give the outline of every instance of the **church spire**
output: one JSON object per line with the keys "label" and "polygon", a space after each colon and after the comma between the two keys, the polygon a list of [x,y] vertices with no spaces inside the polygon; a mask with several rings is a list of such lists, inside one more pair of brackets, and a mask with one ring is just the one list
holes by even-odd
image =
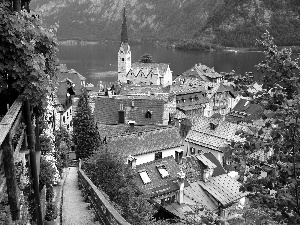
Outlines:
{"label": "church spire", "polygon": [[121,43],[128,43],[127,28],[126,19],[125,8],[124,6],[123,17],[122,27],[121,36]]}

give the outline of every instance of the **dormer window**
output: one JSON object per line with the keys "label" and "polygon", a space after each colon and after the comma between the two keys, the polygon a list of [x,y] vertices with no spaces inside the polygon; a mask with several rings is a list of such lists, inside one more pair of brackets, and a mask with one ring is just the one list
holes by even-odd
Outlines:
{"label": "dormer window", "polygon": [[194,101],[193,97],[190,97],[190,101],[193,102]]}
{"label": "dormer window", "polygon": [[157,165],[157,167],[156,165],[157,169],[159,172],[162,178],[165,178],[169,176],[169,174],[166,167],[164,166],[166,165]]}
{"label": "dormer window", "polygon": [[183,97],[182,102],[184,103],[186,101]]}
{"label": "dormer window", "polygon": [[143,170],[139,171],[139,174],[144,184],[147,184],[151,182],[151,180],[148,175],[146,171],[147,170]]}
{"label": "dormer window", "polygon": [[147,111],[145,115],[145,117],[151,119],[152,114],[151,113],[150,111]]}

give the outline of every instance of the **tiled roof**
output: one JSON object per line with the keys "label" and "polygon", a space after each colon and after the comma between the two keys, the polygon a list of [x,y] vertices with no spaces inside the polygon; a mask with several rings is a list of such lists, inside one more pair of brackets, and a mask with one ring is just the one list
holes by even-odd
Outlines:
{"label": "tiled roof", "polygon": [[[142,98],[140,99],[133,97],[134,98],[126,97],[121,97],[119,96],[115,98],[101,97],[95,98],[95,109],[94,113],[96,122],[104,124],[118,124],[118,120],[119,116],[118,112],[120,109],[120,105],[123,104],[123,108],[125,112],[125,117],[129,120],[134,120],[137,125],[163,124],[164,103],[166,103],[162,100]],[[145,113],[149,110],[152,114],[151,119],[145,117]],[[132,99],[134,99],[134,107],[132,107]]]}
{"label": "tiled roof", "polygon": [[169,100],[169,95],[167,94],[161,94],[159,95],[118,95],[113,98],[118,99],[135,99],[152,100],[163,100],[166,104]]}
{"label": "tiled roof", "polygon": [[201,86],[197,85],[199,86],[193,85],[195,86],[187,85],[183,84],[185,85],[172,85],[170,88],[170,92],[177,95],[184,94],[197,93],[201,92],[205,93],[206,91],[205,87],[203,86]]}
{"label": "tiled roof", "polygon": [[212,177],[207,182],[199,181],[198,184],[211,195],[224,206],[225,206],[234,202],[245,196],[249,195],[246,191],[245,193],[239,191],[241,184],[226,174],[223,174],[223,175]]}
{"label": "tiled roof", "polygon": [[160,85],[136,85],[122,84],[121,90],[120,91],[120,95],[137,94],[146,94],[151,93],[149,94],[156,93],[169,93],[169,90]]}
{"label": "tiled roof", "polygon": [[115,151],[119,151],[125,155],[123,156],[133,155],[139,155],[147,153],[159,151],[172,148],[181,147],[182,143],[180,135],[177,127],[171,127],[159,127],[154,130],[150,130],[141,132],[137,132],[111,137],[107,140],[107,146],[109,150],[113,152]]}
{"label": "tiled roof", "polygon": [[155,74],[159,73],[162,77],[164,75],[167,70],[167,69],[169,66],[169,64],[161,63],[149,63],[134,62],[131,66],[131,70],[132,70],[134,74],[138,74],[141,70],[146,76],[151,71]]}
{"label": "tiled roof", "polygon": [[[190,186],[184,188],[184,203],[188,204],[188,203],[192,205],[201,204],[207,206],[208,209],[214,211],[218,209],[218,206],[215,204],[214,203],[203,189],[197,182],[193,182],[195,183],[190,183]],[[193,203],[194,201],[194,204]]]}
{"label": "tiled roof", "polygon": [[262,105],[250,103],[248,100],[244,99],[240,99],[239,101],[229,114],[227,116],[227,120],[230,121],[238,121],[251,122],[251,121],[260,119],[263,115],[264,113],[264,109]]}
{"label": "tiled roof", "polygon": [[[131,132],[130,130],[130,126],[127,124],[108,125],[104,124],[97,124],[98,130],[100,134],[101,138],[107,137],[116,136],[123,134],[125,134]],[[139,126],[135,125],[133,129],[133,132],[137,132],[156,129],[159,128],[155,125],[151,125]]]}
{"label": "tiled roof", "polygon": [[177,108],[182,110],[185,111],[194,110],[204,108],[204,106],[202,105],[196,104],[198,105],[194,104],[196,105],[189,105],[179,104],[178,103]]}
{"label": "tiled roof", "polygon": [[176,109],[175,113],[171,114],[172,117],[178,119],[184,119],[188,117],[181,111],[177,109]]}
{"label": "tiled roof", "polygon": [[180,218],[185,218],[185,212],[189,212],[193,211],[190,205],[186,204],[184,204],[172,203],[172,204],[164,206],[163,207],[168,211]]}
{"label": "tiled roof", "polygon": [[[180,170],[175,159],[171,156],[160,159],[142,164],[136,166],[136,167],[135,171],[137,175],[136,178],[136,183],[140,190],[147,195],[151,197],[153,197],[167,192],[171,192],[179,189],[179,187],[176,183],[177,179],[177,175],[180,171]],[[158,165],[164,165],[169,174],[169,176],[164,178],[161,176],[156,166]],[[148,183],[144,184],[139,174],[139,171],[143,171],[144,169],[147,173],[151,181]]]}
{"label": "tiled roof", "polygon": [[[217,150],[221,147],[226,143],[232,140],[239,141],[245,140],[241,138],[234,133],[240,129],[244,130],[248,132],[251,132],[247,127],[225,121],[220,121],[222,120],[201,116],[192,119],[193,126],[192,127],[186,138],[186,142],[193,142],[196,144],[201,145]],[[210,123],[216,124],[217,126],[213,131],[210,127]]]}

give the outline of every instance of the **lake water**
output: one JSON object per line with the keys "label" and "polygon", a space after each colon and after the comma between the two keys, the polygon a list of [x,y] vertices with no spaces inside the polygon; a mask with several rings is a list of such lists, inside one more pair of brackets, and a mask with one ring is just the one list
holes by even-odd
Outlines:
{"label": "lake water", "polygon": [[[214,68],[216,72],[229,72],[233,70],[240,74],[251,71],[257,79],[259,75],[253,67],[264,59],[263,53],[259,52],[203,52],[192,50],[179,50],[167,48],[160,46],[148,45],[131,45],[132,62],[135,62],[139,60],[141,55],[145,53],[151,54],[154,61],[158,63],[169,63],[170,67],[173,72],[173,78],[189,69],[195,65],[200,63]],[[61,63],[65,63],[69,69],[74,69],[87,78],[86,82],[96,85],[99,80],[108,81],[114,81],[117,79],[116,75],[109,75],[104,72],[111,71],[117,71],[117,55],[119,47],[119,43],[109,43],[105,44],[70,45],[60,45],[59,50],[58,57]]]}

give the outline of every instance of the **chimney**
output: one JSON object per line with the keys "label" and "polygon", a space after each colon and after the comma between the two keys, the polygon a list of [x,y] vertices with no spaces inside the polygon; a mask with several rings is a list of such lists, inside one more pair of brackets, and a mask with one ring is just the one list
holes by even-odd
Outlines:
{"label": "chimney", "polygon": [[130,126],[130,132],[134,132],[134,127],[135,121],[128,121],[128,123]]}
{"label": "chimney", "polygon": [[182,170],[181,168],[181,170],[178,174],[177,172],[178,177],[177,175],[178,179],[178,184],[180,189],[179,190],[177,200],[179,204],[183,204],[184,202],[184,186],[185,174]]}
{"label": "chimney", "polygon": [[209,169],[204,169],[203,174],[203,180],[204,182],[208,182],[213,173],[213,169],[207,168]]}
{"label": "chimney", "polygon": [[136,167],[136,158],[134,158],[134,157],[130,155],[128,158],[128,164],[130,164],[132,169],[135,169]]}

